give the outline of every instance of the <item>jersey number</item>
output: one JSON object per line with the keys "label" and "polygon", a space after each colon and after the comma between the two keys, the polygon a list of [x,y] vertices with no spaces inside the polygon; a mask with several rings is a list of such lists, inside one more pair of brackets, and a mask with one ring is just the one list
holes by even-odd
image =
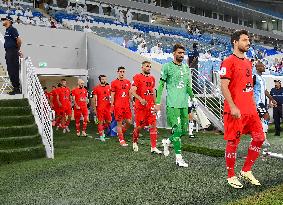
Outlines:
{"label": "jersey number", "polygon": [[122,96],[122,97],[126,97],[127,96],[125,91],[124,93],[123,91]]}
{"label": "jersey number", "polygon": [[179,88],[180,89],[185,87],[185,85],[184,81],[180,81],[178,85],[177,84],[177,88]]}

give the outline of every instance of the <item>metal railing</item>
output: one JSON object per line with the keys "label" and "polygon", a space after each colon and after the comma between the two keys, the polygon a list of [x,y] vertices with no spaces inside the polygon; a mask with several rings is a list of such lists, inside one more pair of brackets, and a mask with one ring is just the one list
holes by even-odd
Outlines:
{"label": "metal railing", "polygon": [[223,113],[224,97],[221,92],[220,85],[219,75],[218,72],[213,73],[213,81],[217,84],[214,84],[210,81],[197,70],[196,69],[192,69],[192,88],[195,95],[199,103],[200,108],[204,111],[208,118],[218,129],[223,130]]}
{"label": "metal railing", "polygon": [[44,144],[46,152],[46,157],[54,159],[53,132],[52,125],[53,115],[53,111],[52,111],[39,80],[35,72],[35,69],[29,57],[23,59],[21,64],[23,92],[24,96],[28,99],[29,103],[31,106],[32,112],[35,118],[35,121],[38,127],[39,133],[41,135],[43,144]]}

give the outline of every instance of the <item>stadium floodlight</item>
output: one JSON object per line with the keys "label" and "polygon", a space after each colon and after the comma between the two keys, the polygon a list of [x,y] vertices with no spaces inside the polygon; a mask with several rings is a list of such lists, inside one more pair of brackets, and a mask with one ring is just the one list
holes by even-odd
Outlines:
{"label": "stadium floodlight", "polygon": [[272,18],[272,22],[275,22],[277,20],[273,19]]}
{"label": "stadium floodlight", "polygon": [[266,23],[266,21],[264,20],[262,20],[262,23]]}

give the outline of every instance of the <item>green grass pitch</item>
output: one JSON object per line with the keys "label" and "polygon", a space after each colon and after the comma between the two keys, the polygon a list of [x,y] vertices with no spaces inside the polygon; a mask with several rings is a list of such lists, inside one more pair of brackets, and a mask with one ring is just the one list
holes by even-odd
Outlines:
{"label": "green grass pitch", "polygon": [[[166,204],[170,205],[211,204],[283,204],[283,161],[278,159],[258,160],[254,167],[254,175],[262,182],[262,187],[255,187],[249,184],[244,184],[243,190],[235,190],[227,185],[226,180],[225,160],[222,156],[225,145],[222,135],[211,132],[197,132],[197,138],[191,139],[185,136],[182,139],[184,150],[183,155],[185,160],[189,163],[189,168],[179,168],[174,165],[175,159],[173,152],[167,157],[150,154],[148,133],[144,133],[144,137],[140,138],[139,152],[133,153],[130,141],[128,147],[124,148],[119,146],[117,139],[112,138],[104,143],[94,139],[86,138],[79,138],[75,136],[74,127],[71,126],[72,132],[67,134],[58,131],[54,131],[55,153],[55,160],[49,160],[45,158],[0,166],[0,204],[76,204],[81,205],[86,204],[102,205],[106,204],[113,205],[119,204],[128,205],[159,205]],[[236,171],[239,172],[243,164],[249,141],[249,137],[243,137],[239,149]],[[283,137],[274,137],[271,132],[268,139],[272,145],[272,151],[283,152]],[[97,137],[95,126],[91,124],[88,129],[89,134]],[[165,130],[160,130],[159,143],[162,138],[169,136],[169,132]],[[131,137],[129,131],[126,136],[129,142]],[[217,153],[211,155],[210,151]],[[203,152],[207,155],[198,154]]]}

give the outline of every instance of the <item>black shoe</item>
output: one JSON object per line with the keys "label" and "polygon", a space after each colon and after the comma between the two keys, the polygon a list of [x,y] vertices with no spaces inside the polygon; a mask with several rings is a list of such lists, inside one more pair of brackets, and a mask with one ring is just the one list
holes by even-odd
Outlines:
{"label": "black shoe", "polygon": [[14,91],[8,92],[9,95],[22,94],[21,90],[19,88],[15,88],[12,90]]}
{"label": "black shoe", "polygon": [[280,132],[275,132],[274,136],[280,136]]}

